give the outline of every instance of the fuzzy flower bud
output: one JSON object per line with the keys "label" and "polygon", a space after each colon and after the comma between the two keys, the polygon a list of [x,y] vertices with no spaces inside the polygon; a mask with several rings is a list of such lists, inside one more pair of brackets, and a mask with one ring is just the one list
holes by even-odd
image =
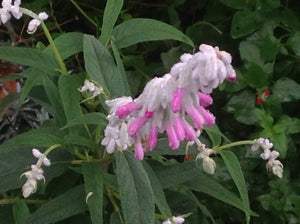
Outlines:
{"label": "fuzzy flower bud", "polygon": [[205,157],[203,160],[203,169],[206,173],[210,174],[214,174],[215,173],[216,165],[215,161],[209,157]]}

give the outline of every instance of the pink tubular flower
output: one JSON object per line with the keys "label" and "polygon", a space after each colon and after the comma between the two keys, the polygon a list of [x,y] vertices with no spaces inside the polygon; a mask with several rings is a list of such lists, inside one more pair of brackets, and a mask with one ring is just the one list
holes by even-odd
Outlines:
{"label": "pink tubular flower", "polygon": [[126,117],[131,113],[136,110],[141,108],[143,106],[141,105],[140,105],[135,102],[131,102],[127,104],[122,106],[118,107],[116,111],[116,115],[118,115],[121,119]]}
{"label": "pink tubular flower", "polygon": [[177,140],[177,136],[175,130],[173,126],[169,124],[167,124],[166,127],[166,132],[168,136],[169,140],[169,145],[172,149],[176,149],[178,148],[180,143],[178,139]]}
{"label": "pink tubular flower", "polygon": [[182,124],[185,132],[185,136],[188,141],[193,141],[197,138],[195,130],[192,128],[186,120],[182,119]]}
{"label": "pink tubular flower", "polygon": [[193,120],[194,126],[197,129],[202,128],[202,127],[204,123],[204,119],[202,115],[197,110],[193,105],[187,105],[186,104],[185,109],[187,113],[191,118]]}
{"label": "pink tubular flower", "polygon": [[138,160],[143,160],[144,156],[144,150],[141,142],[140,141],[136,141],[134,144],[135,152],[134,150],[135,154],[135,158]]}
{"label": "pink tubular flower", "polygon": [[136,137],[140,129],[144,126],[148,119],[147,117],[139,117],[135,119],[130,125],[128,131],[130,136],[132,137]]}
{"label": "pink tubular flower", "polygon": [[148,139],[148,145],[150,149],[151,152],[152,150],[156,145],[157,143],[157,139],[158,131],[156,126],[152,126],[150,130],[150,133]]}
{"label": "pink tubular flower", "polygon": [[200,113],[203,117],[205,121],[204,123],[206,126],[210,126],[214,125],[215,121],[215,116],[207,110],[200,106],[197,107],[197,108]]}
{"label": "pink tubular flower", "polygon": [[155,111],[151,111],[147,110],[145,113],[145,117],[149,119],[150,118],[153,116],[154,112]]}
{"label": "pink tubular flower", "polygon": [[183,127],[182,120],[180,117],[176,116],[173,117],[173,122],[176,134],[179,141],[183,141],[185,138],[185,132]]}
{"label": "pink tubular flower", "polygon": [[185,93],[185,88],[177,88],[173,94],[173,97],[171,103],[171,108],[174,113],[178,112],[180,110],[182,101]]}
{"label": "pink tubular flower", "polygon": [[203,92],[198,92],[200,106],[206,107],[210,106],[213,102],[213,101],[212,97],[208,94],[202,93]]}

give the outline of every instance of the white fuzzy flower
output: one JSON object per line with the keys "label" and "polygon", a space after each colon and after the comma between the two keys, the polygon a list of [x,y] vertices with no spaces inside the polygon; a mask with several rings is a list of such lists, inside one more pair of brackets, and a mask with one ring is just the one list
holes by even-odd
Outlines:
{"label": "white fuzzy flower", "polygon": [[40,162],[41,162],[46,166],[50,166],[51,164],[50,160],[42,153],[37,149],[33,148],[32,151],[33,155],[37,158],[38,158]]}
{"label": "white fuzzy flower", "polygon": [[260,154],[260,157],[264,160],[268,160],[268,161],[266,165],[267,170],[271,170],[272,172],[280,178],[282,178],[283,171],[283,167],[282,163],[278,160],[276,160],[279,156],[279,152],[275,150],[271,151],[270,149],[273,147],[273,143],[270,142],[269,139],[259,138],[254,140],[254,143],[251,148],[252,151],[255,151],[261,148],[264,150],[263,153]]}
{"label": "white fuzzy flower", "polygon": [[182,216],[179,216],[175,217],[177,216],[172,216],[172,218],[170,219],[168,219],[162,222],[162,224],[183,224],[185,220]]}
{"label": "white fuzzy flower", "polygon": [[38,19],[33,19],[29,22],[27,30],[28,35],[29,34],[33,34],[35,32],[42,22],[43,21],[47,19],[48,17],[47,13],[43,12],[39,13],[38,17],[40,18]]}
{"label": "white fuzzy flower", "polygon": [[37,181],[34,179],[28,179],[25,184],[24,184],[22,188],[23,196],[25,198],[29,197],[31,194],[36,192],[37,186]]}
{"label": "white fuzzy flower", "polygon": [[37,158],[38,158],[38,160],[36,164],[31,165],[31,170],[28,171],[23,173],[20,177],[25,176],[27,179],[25,183],[22,188],[24,198],[30,197],[29,196],[29,195],[35,192],[37,187],[37,181],[40,180],[44,180],[45,182],[44,172],[40,165],[44,164],[46,166],[50,166],[51,164],[49,159],[42,153],[37,149],[33,147],[32,152],[33,156]]}
{"label": "white fuzzy flower", "polygon": [[103,93],[103,89],[97,86],[92,82],[88,80],[86,80],[85,79],[84,84],[81,88],[82,89],[79,89],[80,92],[84,92],[88,91],[93,94],[91,98],[95,97]]}
{"label": "white fuzzy flower", "polygon": [[22,16],[22,12],[21,14],[20,9],[19,7],[21,3],[21,1],[19,0],[15,0],[13,6],[11,0],[3,0],[2,3],[2,8],[0,8],[0,19],[2,23],[6,23],[11,17],[11,13],[16,19],[20,19]]}

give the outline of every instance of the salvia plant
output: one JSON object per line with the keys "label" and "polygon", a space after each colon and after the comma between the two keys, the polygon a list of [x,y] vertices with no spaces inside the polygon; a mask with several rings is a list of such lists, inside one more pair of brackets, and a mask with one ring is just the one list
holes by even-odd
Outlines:
{"label": "salvia plant", "polygon": [[[19,92],[9,93],[0,102],[2,116],[7,116],[7,111],[16,107],[20,111],[32,111],[34,115],[29,130],[15,130],[18,134],[12,139],[10,134],[0,133],[10,138],[0,145],[1,209],[9,215],[13,210],[13,218],[7,217],[5,222],[26,223],[107,223],[146,224],[157,223],[170,224],[193,223],[216,223],[215,215],[198,196],[198,192],[208,195],[244,213],[242,223],[250,223],[252,217],[259,216],[251,206],[245,177],[239,160],[241,153],[264,161],[259,162],[278,179],[283,178],[283,165],[279,158],[281,150],[267,135],[256,136],[249,140],[231,141],[217,127],[219,118],[210,111],[215,101],[213,91],[228,84],[240,86],[239,75],[231,63],[236,59],[220,47],[198,42],[196,47],[191,39],[173,26],[153,19],[129,19],[115,26],[123,5],[123,0],[108,0],[104,10],[101,34],[97,37],[79,32],[65,33],[54,39],[46,25],[47,20],[52,18],[45,12],[35,12],[23,7],[20,0],[3,0],[0,15],[1,25],[6,26],[15,20],[28,20],[27,33],[31,35],[41,29],[50,45],[37,48],[0,46],[0,58],[22,66],[22,72],[9,76],[25,80]],[[182,42],[187,53],[181,54],[166,73],[158,73],[154,78],[149,78],[142,89],[133,91],[131,77],[127,73],[121,49],[132,47],[139,43],[166,39]],[[255,102],[259,105],[266,103],[271,90],[261,89]],[[232,180],[231,188],[224,186],[217,179],[224,171]],[[80,71],[65,63],[75,59],[84,64]],[[70,1],[93,25],[98,26],[80,7],[76,2]],[[189,202],[195,203],[198,211],[189,208]],[[263,112],[257,109],[256,113],[263,117]],[[185,209],[176,208],[182,202]]]}

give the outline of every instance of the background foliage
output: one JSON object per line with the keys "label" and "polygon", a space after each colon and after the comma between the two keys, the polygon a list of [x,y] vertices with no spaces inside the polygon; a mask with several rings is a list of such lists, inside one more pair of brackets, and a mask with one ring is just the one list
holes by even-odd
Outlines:
{"label": "background foliage", "polygon": [[[167,216],[192,213],[185,223],[245,223],[245,216],[252,215],[251,223],[300,223],[299,141],[300,125],[299,109],[300,91],[299,78],[300,66],[300,6],[297,1],[261,0],[229,0],[123,1],[119,0],[101,1],[65,1],[35,0],[23,2],[23,6],[35,11],[47,11],[51,17],[46,23],[70,72],[77,75],[59,76],[58,67],[53,52],[40,32],[30,36],[22,32],[23,24],[27,20],[11,22],[12,31],[7,33],[2,25],[0,58],[15,64],[23,65],[23,71],[16,77],[25,79],[20,95],[15,93],[0,101],[1,116],[7,114],[7,109],[18,99],[26,107],[28,99],[44,108],[50,116],[38,129],[28,119],[29,114],[19,113],[20,128],[14,133],[15,137],[3,142],[0,146],[0,186],[1,200],[0,219],[5,223],[120,223],[159,223],[155,212]],[[217,167],[215,176],[205,174],[198,162],[184,160],[185,154],[184,146],[177,151],[171,151],[163,139],[145,161],[141,162],[135,160],[131,152],[117,153],[106,161],[99,160],[103,154],[103,148],[99,144],[103,136],[106,109],[101,96],[99,105],[89,102],[83,106],[78,88],[88,74],[94,80],[102,85],[111,98],[123,95],[137,96],[150,78],[167,73],[183,52],[193,52],[202,43],[216,45],[233,55],[233,64],[237,71],[237,82],[224,84],[213,93],[214,103],[212,110],[217,118],[217,125],[202,135],[201,140],[211,146],[233,141],[259,137],[270,138],[279,152],[285,168],[283,180],[265,172],[265,164],[247,147],[235,147],[232,151],[225,151],[216,157]],[[21,198],[20,188],[24,181],[18,177],[34,162],[31,152],[32,147],[46,148],[57,143],[62,144],[65,150],[54,150],[49,156],[53,164],[45,170],[46,182],[39,185],[38,192],[28,199]],[[30,116],[36,117],[43,112],[34,109]],[[94,192],[86,204],[86,194]],[[1,129],[1,136],[7,134],[7,129]],[[3,47],[12,43],[19,47]],[[265,90],[271,93],[264,98]],[[10,75],[12,81],[17,75]],[[84,115],[80,114],[81,107]]]}

